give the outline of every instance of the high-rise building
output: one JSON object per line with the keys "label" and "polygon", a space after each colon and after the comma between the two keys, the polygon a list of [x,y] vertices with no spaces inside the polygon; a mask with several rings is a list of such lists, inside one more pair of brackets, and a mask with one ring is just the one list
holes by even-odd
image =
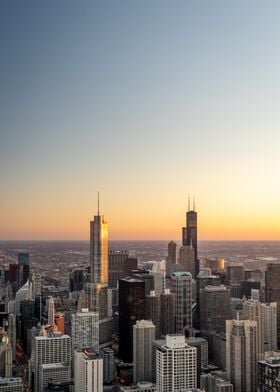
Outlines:
{"label": "high-rise building", "polygon": [[227,347],[226,356],[226,360],[227,376],[234,386],[234,392],[255,392],[257,389],[257,322],[248,320],[226,320],[226,343]]}
{"label": "high-rise building", "polygon": [[125,362],[131,363],[133,359],[133,326],[137,320],[141,320],[145,318],[145,283],[141,280],[130,278],[119,279],[119,357]]}
{"label": "high-rise building", "polygon": [[232,282],[239,283],[244,280],[244,265],[241,263],[229,263],[231,264],[227,264],[226,269],[227,278],[228,282]]}
{"label": "high-rise building", "polygon": [[81,351],[75,351],[74,356],[74,379],[75,385],[74,392],[99,392],[103,391],[103,361],[101,357],[93,351],[88,349],[85,349]]}
{"label": "high-rise building", "polygon": [[53,297],[50,297],[48,300],[48,324],[52,325],[54,324],[55,314],[55,308],[54,301]]}
{"label": "high-rise building", "polygon": [[173,267],[175,263],[176,265],[177,259],[177,245],[174,241],[170,241],[168,245],[168,255],[166,261],[166,273],[170,275],[173,271]]}
{"label": "high-rise building", "polygon": [[100,284],[108,284],[108,226],[104,219],[104,217],[99,214],[99,205],[98,207],[98,214],[94,216],[94,220],[90,222],[90,273],[91,271],[90,279],[91,283]]}
{"label": "high-rise building", "polygon": [[120,388],[120,392],[158,392],[158,391],[155,384],[152,383],[147,381],[143,381],[139,382],[135,385],[127,386],[123,386]]}
{"label": "high-rise building", "polygon": [[230,290],[223,285],[218,286],[207,286],[203,289],[200,290],[200,327],[202,331],[207,332],[213,331],[220,332],[225,332],[226,326],[225,320],[230,319]]}
{"label": "high-rise building", "polygon": [[125,272],[125,265],[128,258],[128,252],[126,251],[109,251],[109,264],[108,268],[109,288],[117,288],[118,286],[118,280],[122,278],[126,277]]}
{"label": "high-rise building", "polygon": [[201,384],[200,382],[201,387],[204,390],[208,392],[232,392],[234,391],[233,386],[233,384],[227,380],[227,377],[225,372],[221,371],[215,371],[201,375]]}
{"label": "high-rise building", "polygon": [[190,273],[186,272],[174,272],[171,276],[171,281],[172,291],[175,297],[175,329],[176,333],[183,333],[184,329],[192,327],[192,277]]}
{"label": "high-rise building", "polygon": [[103,380],[104,384],[108,384],[112,383],[115,379],[115,369],[114,356],[114,352],[111,348],[105,347],[107,348],[103,348],[100,352],[100,354],[103,360]]}
{"label": "high-rise building", "polygon": [[187,390],[192,388],[196,388],[197,383],[196,356],[196,348],[188,345],[185,341],[185,337],[182,335],[167,335],[166,338],[165,344],[156,348],[156,384],[158,392],[173,392]]}
{"label": "high-rise building", "polygon": [[133,328],[133,382],[136,383],[140,381],[152,381],[152,342],[155,338],[155,326],[152,321],[148,320],[137,321]]}
{"label": "high-rise building", "polygon": [[[60,333],[49,333],[48,335],[42,326],[41,335],[34,338],[34,343],[30,363],[30,379],[35,381],[33,387],[34,392],[44,392],[46,386],[48,381],[47,377],[42,377],[47,373],[51,373],[56,375],[56,381],[68,381],[71,377],[71,344],[69,335],[64,335]],[[58,370],[61,363],[63,367],[63,371]],[[48,370],[51,367],[52,371]],[[42,366],[47,365],[49,366]]]}
{"label": "high-rise building", "polygon": [[165,289],[165,291],[160,295],[160,299],[161,317],[160,325],[161,329],[161,335],[164,336],[168,334],[173,334],[175,331],[175,297],[173,293],[171,293],[169,289]]}
{"label": "high-rise building", "polygon": [[30,256],[28,252],[19,252],[18,255],[18,264],[21,265],[25,265],[30,264]]}
{"label": "high-rise building", "polygon": [[188,204],[188,210],[186,214],[186,227],[182,227],[182,245],[184,246],[188,246],[192,245],[193,248],[195,253],[196,266],[195,271],[195,275],[193,276],[194,280],[199,272],[198,247],[197,246],[197,213],[195,210],[195,206],[193,202],[193,208],[191,211],[190,206],[190,201]]}
{"label": "high-rise building", "polygon": [[74,269],[70,274],[69,284],[69,288],[70,292],[76,291],[80,291],[84,289],[85,284],[88,280],[88,270],[84,268],[82,269]]}
{"label": "high-rise building", "polygon": [[88,309],[82,309],[81,311],[76,313],[72,314],[71,319],[71,327],[72,349],[73,354],[75,350],[79,351],[89,347],[90,348],[97,352],[99,351],[99,317],[97,312],[89,312]]}
{"label": "high-rise building", "polygon": [[55,314],[54,320],[55,324],[55,327],[57,331],[63,334],[65,333],[65,317],[64,313],[58,312],[56,313]]}
{"label": "high-rise building", "polygon": [[267,266],[267,270],[265,274],[265,292],[266,302],[270,303],[273,302],[277,302],[277,343],[279,348],[280,346],[280,287],[279,283],[280,279],[280,264],[276,263],[268,263]]}
{"label": "high-rise building", "polygon": [[280,357],[278,356],[276,357],[272,356],[259,361],[258,362],[258,390],[260,392],[267,392],[269,391],[274,392],[279,391],[280,381]]}
{"label": "high-rise building", "polygon": [[156,328],[156,336],[157,340],[160,337],[161,333],[161,324],[160,326],[161,320],[161,309],[160,307],[161,303],[161,299],[160,295],[155,293],[155,291],[151,291],[149,295],[146,295],[145,300],[145,319],[147,320],[151,320],[154,324]]}
{"label": "high-rise building", "polygon": [[200,383],[200,376],[203,370],[203,368],[207,368],[208,364],[208,342],[206,339],[199,337],[191,337],[186,339],[186,341],[189,346],[196,347],[197,351],[197,384],[199,387]]}
{"label": "high-rise building", "polygon": [[184,271],[190,272],[193,278],[197,277],[196,276],[196,264],[195,253],[194,249],[192,245],[188,245],[190,246],[184,246],[180,247],[179,252],[179,262],[183,268]]}
{"label": "high-rise building", "polygon": [[0,392],[22,392],[23,390],[23,386],[22,379],[18,377],[14,378],[0,378]]}

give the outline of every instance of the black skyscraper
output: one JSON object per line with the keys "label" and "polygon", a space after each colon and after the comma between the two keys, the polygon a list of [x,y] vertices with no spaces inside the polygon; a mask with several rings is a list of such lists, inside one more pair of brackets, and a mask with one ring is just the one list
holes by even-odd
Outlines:
{"label": "black skyscraper", "polygon": [[186,214],[186,227],[182,227],[182,242],[183,246],[188,246],[192,245],[194,249],[195,253],[195,275],[197,275],[192,278],[196,278],[199,272],[199,262],[198,258],[197,241],[197,213],[195,210],[195,206],[193,202],[193,208],[191,211],[190,206],[190,201],[188,204],[188,210]]}
{"label": "black skyscraper", "polygon": [[119,357],[125,362],[130,364],[133,360],[133,326],[137,320],[145,319],[145,282],[138,279],[129,278],[119,279]]}

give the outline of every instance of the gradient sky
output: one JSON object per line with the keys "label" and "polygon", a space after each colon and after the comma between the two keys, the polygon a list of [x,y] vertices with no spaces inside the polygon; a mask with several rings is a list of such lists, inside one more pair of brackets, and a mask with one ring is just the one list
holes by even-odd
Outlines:
{"label": "gradient sky", "polygon": [[280,1],[239,0],[232,1],[216,0],[110,0],[90,1],[64,0],[1,0],[0,8],[0,239],[87,239],[89,235],[89,221],[96,212],[96,192],[101,191],[101,209],[108,221],[111,239],[179,239],[185,220],[188,194],[195,195],[199,219],[199,239],[280,239],[280,48]]}

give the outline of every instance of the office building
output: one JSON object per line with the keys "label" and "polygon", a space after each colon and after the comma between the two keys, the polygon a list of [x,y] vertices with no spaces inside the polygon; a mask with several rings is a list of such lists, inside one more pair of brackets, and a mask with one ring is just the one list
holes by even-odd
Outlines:
{"label": "office building", "polygon": [[193,278],[197,277],[196,276],[196,266],[195,251],[192,245],[188,245],[190,246],[184,246],[180,247],[179,252],[179,262],[182,267],[184,272],[185,271],[190,272]]}
{"label": "office building", "polygon": [[231,382],[227,380],[227,376],[225,372],[221,371],[215,371],[201,375],[201,380],[200,384],[201,388],[207,392],[234,392],[233,385]]}
{"label": "office building", "polygon": [[75,291],[79,291],[83,290],[85,285],[89,278],[89,274],[87,269],[81,268],[83,269],[75,269],[70,273],[69,286],[69,291],[71,292]]}
{"label": "office building", "polygon": [[[30,379],[34,379],[34,384],[33,386],[34,392],[44,392],[44,387],[42,384],[42,376],[45,382],[47,382],[46,378],[42,375],[47,373],[47,368],[41,365],[52,365],[54,370],[52,371],[56,373],[56,380],[59,381],[59,371],[57,371],[56,366],[62,364],[62,366],[67,367],[71,373],[71,344],[69,335],[64,335],[60,333],[47,333],[43,326],[40,335],[35,337],[30,362]],[[65,371],[61,372],[61,377],[60,381],[65,381]]]}
{"label": "office building", "polygon": [[186,214],[186,227],[182,227],[182,245],[184,246],[188,246],[192,245],[193,248],[195,253],[195,259],[196,263],[195,267],[195,275],[192,277],[195,279],[199,272],[198,248],[197,245],[197,213],[195,210],[195,206],[193,202],[193,208],[191,211],[190,206],[190,201],[188,204],[188,210]]}
{"label": "office building", "polygon": [[45,392],[47,388],[50,381],[56,383],[62,383],[69,382],[71,378],[71,367],[62,363],[55,363],[53,364],[41,364],[40,367],[40,375],[39,384],[42,392]]}
{"label": "office building", "polygon": [[171,281],[172,291],[175,297],[175,329],[176,333],[183,333],[184,329],[192,327],[192,277],[190,273],[186,272],[174,272],[171,276]]}
{"label": "office building", "polygon": [[154,324],[156,328],[156,336],[157,340],[160,337],[161,333],[161,324],[160,326],[161,318],[161,311],[160,307],[161,303],[161,299],[160,295],[155,293],[155,291],[151,291],[150,294],[145,296],[145,319],[147,320],[151,320]]}
{"label": "office building", "polygon": [[259,361],[258,362],[258,392],[266,392],[270,391],[274,392],[279,391],[279,387],[280,365],[280,357],[272,356]]}
{"label": "office building", "polygon": [[103,360],[103,380],[104,384],[111,384],[115,379],[116,375],[114,359],[114,351],[110,348],[106,347],[108,348],[103,348],[100,352],[100,354]]}
{"label": "office building", "polygon": [[89,347],[98,353],[99,349],[99,316],[97,312],[89,312],[88,309],[81,309],[83,311],[72,314],[71,319],[71,327],[72,349],[72,354],[76,350],[80,351],[85,348]]}
{"label": "office building", "polygon": [[135,385],[127,386],[122,386],[120,389],[121,392],[158,392],[155,384],[145,381],[141,381],[143,382],[139,382]]}
{"label": "office building", "polygon": [[166,261],[166,272],[169,276],[173,271],[174,273],[174,264],[176,264],[177,260],[177,245],[174,241],[170,241],[168,245],[168,255]]}
{"label": "office building", "polygon": [[190,337],[186,339],[186,343],[190,346],[192,347],[196,347],[197,351],[197,385],[200,386],[200,376],[202,372],[203,368],[207,368],[208,364],[208,342],[206,339],[199,337]]}
{"label": "office building", "polygon": [[22,379],[18,377],[16,378],[4,378],[0,377],[0,392],[22,392],[23,390],[23,386]]}
{"label": "office building", "polygon": [[166,338],[165,344],[156,348],[156,384],[158,392],[174,392],[194,388],[196,388],[197,383],[196,356],[196,348],[188,345],[185,341],[185,337],[182,335],[167,335]]}
{"label": "office building", "polygon": [[257,389],[257,322],[248,320],[226,320],[226,346],[227,344],[226,360],[227,376],[230,382],[233,384],[235,392],[255,392]]}
{"label": "office building", "polygon": [[74,355],[74,368],[75,392],[99,392],[103,391],[103,361],[101,357],[93,351],[85,349],[81,351],[75,351]]}
{"label": "office building", "polygon": [[202,331],[208,332],[212,331],[221,332],[225,332],[225,321],[230,319],[230,290],[223,285],[219,286],[207,286],[203,289],[200,290],[200,327]]}
{"label": "office building", "polygon": [[156,330],[155,326],[152,321],[148,320],[141,320],[136,322],[136,323],[133,327],[133,382],[136,383],[140,381],[152,381],[152,341],[155,340]]}
{"label": "office building", "polygon": [[26,265],[30,264],[30,256],[28,252],[19,252],[18,255],[18,264],[21,265]]}
{"label": "office building", "polygon": [[164,336],[168,334],[174,334],[175,332],[175,297],[173,293],[171,293],[169,289],[165,289],[163,293],[160,296],[161,321],[160,322],[161,335]]}
{"label": "office building", "polygon": [[130,278],[119,279],[119,357],[125,362],[132,362],[133,358],[133,326],[137,320],[141,320],[145,318],[145,283],[141,280]]}
{"label": "office building", "polygon": [[265,274],[265,296],[266,302],[270,303],[273,302],[277,302],[277,343],[279,348],[280,346],[280,284],[279,286],[280,278],[280,263],[268,263],[267,266],[267,270]]}
{"label": "office building", "polygon": [[50,297],[47,302],[48,310],[48,324],[52,325],[54,324],[55,314],[55,310],[54,299],[51,297]]}
{"label": "office building", "polygon": [[227,278],[228,282],[241,283],[243,280],[244,282],[244,265],[240,263],[229,263],[228,265],[227,263],[226,270]]}
{"label": "office building", "polygon": [[[127,276],[127,270],[126,266],[129,256],[127,251],[111,251],[110,249],[109,254],[109,261],[108,272],[109,282],[108,287],[111,288],[117,288],[118,286],[118,280]],[[131,264],[132,269],[137,269],[137,258],[132,260],[136,260],[136,263]]]}

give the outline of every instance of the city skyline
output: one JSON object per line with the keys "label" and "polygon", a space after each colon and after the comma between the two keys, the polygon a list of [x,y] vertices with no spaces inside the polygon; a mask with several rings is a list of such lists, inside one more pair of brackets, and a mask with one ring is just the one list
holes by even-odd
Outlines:
{"label": "city skyline", "polygon": [[196,195],[200,240],[280,240],[279,179],[279,114],[280,84],[278,74],[280,59],[278,48],[280,33],[278,18],[280,3],[274,0],[268,4],[252,0],[229,3],[216,0],[203,2],[178,0],[175,7],[171,1],[85,2],[81,5],[73,0],[50,1],[41,4],[33,0],[22,3],[11,0],[0,3],[0,40],[2,51],[1,71],[0,162],[1,203],[0,214],[0,239],[59,240],[88,239],[88,219],[95,214],[95,196],[98,189],[102,197],[101,208],[110,224],[110,239],[180,239],[189,194]]}

